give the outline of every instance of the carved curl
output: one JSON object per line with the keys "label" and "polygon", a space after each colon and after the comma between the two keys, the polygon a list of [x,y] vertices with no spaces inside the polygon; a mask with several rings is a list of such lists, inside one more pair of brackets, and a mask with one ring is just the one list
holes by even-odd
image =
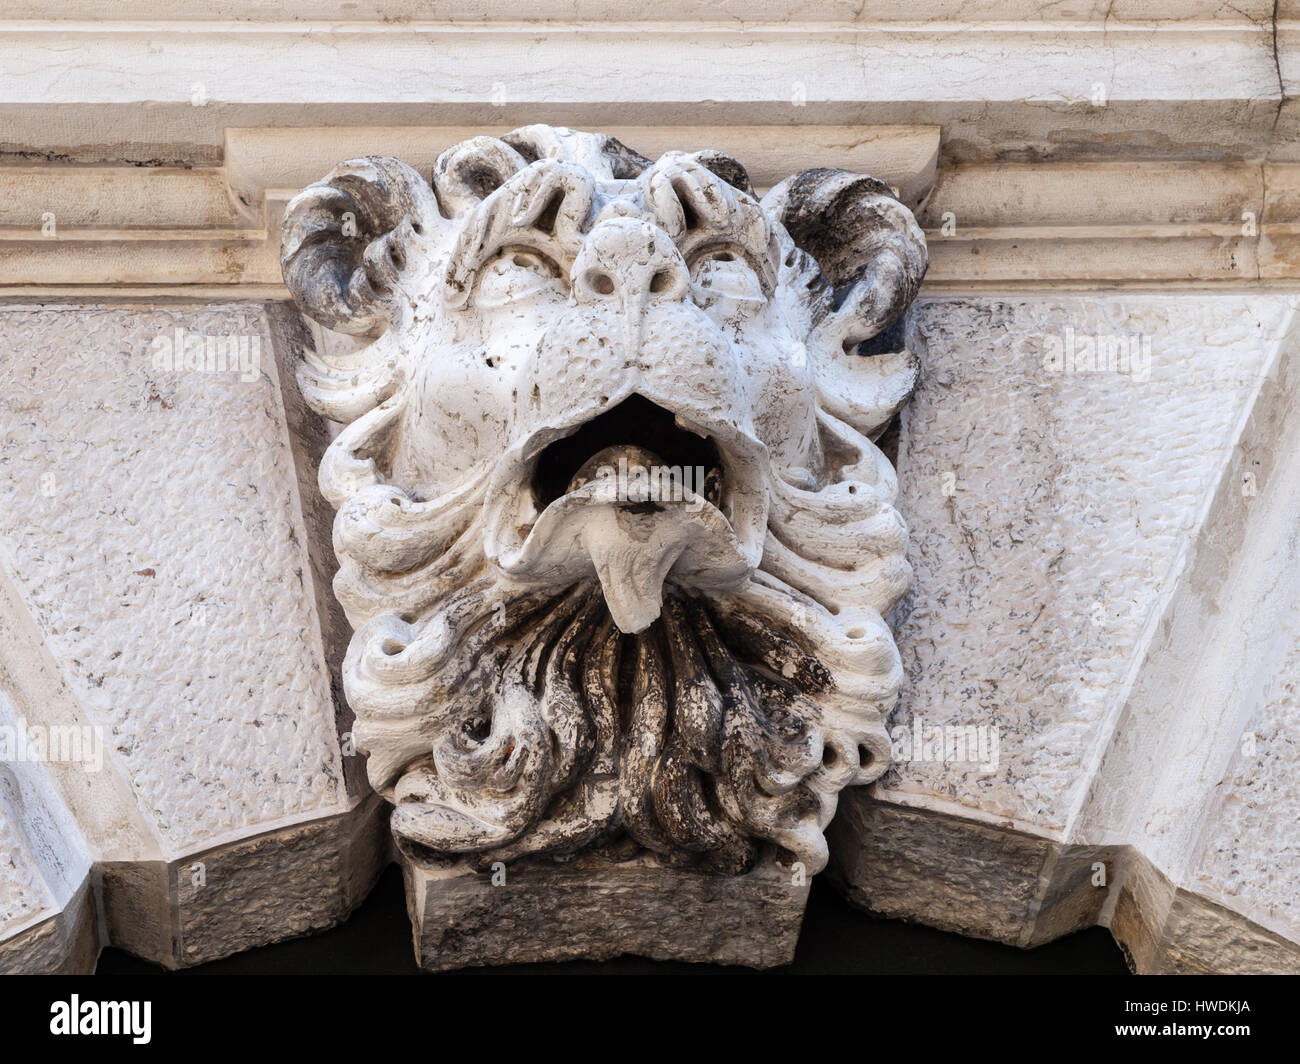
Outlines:
{"label": "carved curl", "polygon": [[835,169],[821,168],[803,171],[776,185],[763,200],[764,209],[777,215],[798,247],[816,260],[826,285],[815,313],[818,331],[837,341],[846,353],[884,330],[904,313],[918,292],[929,262],[924,236],[911,211],[898,201],[887,185],[872,177]]}
{"label": "carved curl", "polygon": [[288,204],[283,225],[281,264],[285,283],[301,309],[325,327],[349,334],[373,334],[381,331],[390,323],[394,296],[408,269],[408,244],[418,240],[437,213],[431,189],[415,170],[394,158],[370,157],[348,161],[336,167],[320,181],[306,188]]}
{"label": "carved curl", "polygon": [[432,183],[441,210],[446,217],[456,218],[466,213],[494,192],[512,176],[527,166],[527,162],[514,148],[493,137],[478,136],[457,144],[440,155],[433,168]]}

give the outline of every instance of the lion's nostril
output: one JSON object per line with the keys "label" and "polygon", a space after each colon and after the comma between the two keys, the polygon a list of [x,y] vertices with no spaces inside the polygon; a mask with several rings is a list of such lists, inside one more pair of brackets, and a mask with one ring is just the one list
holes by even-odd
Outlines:
{"label": "lion's nostril", "polygon": [[655,273],[651,281],[650,290],[653,293],[659,293],[668,289],[672,284],[673,279],[672,274],[667,271],[660,271]]}
{"label": "lion's nostril", "polygon": [[614,291],[615,287],[613,281],[609,275],[598,271],[594,271],[588,275],[587,280],[593,290],[599,294],[604,296],[611,295]]}

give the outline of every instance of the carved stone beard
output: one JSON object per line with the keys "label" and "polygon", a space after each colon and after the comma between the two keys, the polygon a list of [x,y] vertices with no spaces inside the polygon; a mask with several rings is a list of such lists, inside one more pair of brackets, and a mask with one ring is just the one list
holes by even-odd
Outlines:
{"label": "carved stone beard", "polygon": [[[354,733],[374,787],[397,806],[391,823],[397,838],[442,852],[471,854],[482,864],[532,855],[565,856],[610,844],[634,844],[677,864],[734,874],[749,868],[766,842],[816,872],[828,859],[823,835],[843,786],[868,782],[884,772],[890,757],[883,723],[899,680],[898,658],[884,621],[871,609],[828,609],[791,583],[823,593],[834,583],[851,590],[850,558],[873,587],[901,566],[902,523],[888,503],[893,481],[875,485],[865,473],[819,491],[801,490],[768,475],[773,524],[800,532],[800,521],[821,532],[796,538],[818,557],[801,557],[770,531],[764,558],[783,578],[761,569],[739,590],[689,587],[669,579],[659,620],[635,635],[621,632],[594,577],[563,587],[521,589],[487,566],[482,551],[486,475],[430,503],[416,501],[389,484],[363,485],[341,505],[335,539],[342,566],[335,587],[357,628],[344,664],[345,689],[357,717]],[[359,436],[348,428],[331,450],[353,456],[326,470],[333,477],[362,463],[401,411],[397,400]],[[879,452],[858,436],[868,468]]]}
{"label": "carved stone beard", "polygon": [[817,868],[824,863],[820,795],[806,780],[823,765],[822,716],[813,698],[831,685],[827,671],[805,648],[740,610],[729,611],[682,592],[670,592],[660,619],[638,635],[623,635],[614,625],[597,585],[585,582],[556,595],[527,594],[499,607],[480,595],[460,637],[465,646],[439,677],[449,694],[437,713],[440,734],[395,785],[393,828],[400,837],[437,850],[476,851],[482,864],[533,854],[566,854],[626,837],[678,865],[700,864],[715,872],[738,873],[750,868],[765,838]]}

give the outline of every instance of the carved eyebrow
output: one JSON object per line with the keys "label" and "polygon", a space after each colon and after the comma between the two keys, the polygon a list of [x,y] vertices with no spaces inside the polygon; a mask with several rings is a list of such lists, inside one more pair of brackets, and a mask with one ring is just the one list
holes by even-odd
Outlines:
{"label": "carved eyebrow", "polygon": [[575,165],[542,159],[511,177],[470,212],[452,250],[446,273],[447,286],[455,295],[455,305],[466,304],[479,271],[506,246],[532,247],[567,270],[580,250],[594,200],[594,180],[586,170]]}
{"label": "carved eyebrow", "polygon": [[[515,174],[470,211],[449,260],[446,277],[453,305],[465,306],[481,269],[505,247],[530,247],[553,260],[565,272],[572,266],[594,221],[595,178],[579,165],[543,159]],[[755,271],[766,294],[771,296],[776,288],[776,261],[771,226],[758,203],[749,195],[734,188],[691,157],[670,152],[637,180],[637,190],[624,197],[635,215],[648,217],[671,238],[685,260],[690,260],[704,249],[725,245],[738,249]]]}
{"label": "carved eyebrow", "polygon": [[770,223],[759,204],[751,196],[728,183],[693,157],[670,152],[642,177],[644,197],[656,221],[670,236],[688,261],[703,249],[719,245],[730,245],[741,250],[759,275],[765,291],[770,295],[775,289],[777,252]]}
{"label": "carved eyebrow", "polygon": [[674,240],[688,267],[692,267],[702,256],[718,251],[731,251],[755,273],[766,296],[770,298],[774,295],[777,283],[776,253],[770,245],[770,230],[764,218],[760,225],[747,225],[743,227],[703,225],[685,231]]}

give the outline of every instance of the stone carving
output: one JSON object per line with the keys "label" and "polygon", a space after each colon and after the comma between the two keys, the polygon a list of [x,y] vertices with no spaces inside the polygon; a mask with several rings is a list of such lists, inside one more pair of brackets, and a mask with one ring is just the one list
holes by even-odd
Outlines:
{"label": "stone carving", "polygon": [[346,424],[321,461],[320,489],[336,508],[337,594],[354,629],[343,678],[373,787],[396,806],[391,827],[404,842],[488,863],[585,851],[619,857],[649,849],[672,865],[733,874],[749,869],[765,847],[815,873],[828,859],[823,835],[842,787],[874,781],[890,761],[884,722],[901,679],[898,655],[883,617],[910,581],[893,469],[872,441],[914,388],[915,358],[878,338],[910,305],[927,266],[924,238],[911,214],[879,180],[835,170],[806,170],[757,199],[741,164],[716,152],[670,153],[653,162],[606,136],[538,126],[466,141],[441,155],[429,181],[393,158],[345,162],[290,203],[283,232],[283,276],[300,308],[328,329],[361,337],[352,350],[311,353],[299,372],[305,398],[324,416]]}

